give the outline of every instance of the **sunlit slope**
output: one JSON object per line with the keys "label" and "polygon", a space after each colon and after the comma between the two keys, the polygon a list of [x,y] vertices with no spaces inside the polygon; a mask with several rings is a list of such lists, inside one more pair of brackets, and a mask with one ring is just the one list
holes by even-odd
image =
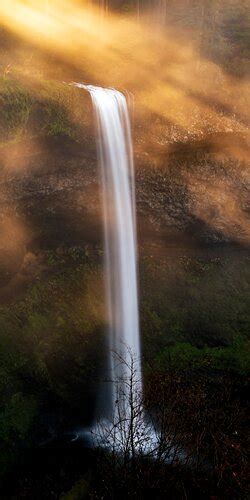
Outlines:
{"label": "sunlit slope", "polygon": [[195,126],[202,132],[206,132],[208,128],[207,122],[215,129],[222,126],[229,131],[233,126],[242,131],[246,130],[248,96],[247,91],[247,82],[223,73],[222,69],[211,61],[203,60],[185,33],[174,33],[169,29],[163,33],[136,21],[133,17],[115,15],[110,13],[104,17],[100,16],[99,11],[89,7],[82,2],[66,0],[57,0],[52,2],[9,0],[0,4],[0,19],[3,26],[46,53],[58,58],[65,67],[65,78],[71,78],[70,68],[78,69],[80,78],[86,77],[92,83],[129,89],[135,93],[138,104],[184,129],[189,129],[195,119]]}

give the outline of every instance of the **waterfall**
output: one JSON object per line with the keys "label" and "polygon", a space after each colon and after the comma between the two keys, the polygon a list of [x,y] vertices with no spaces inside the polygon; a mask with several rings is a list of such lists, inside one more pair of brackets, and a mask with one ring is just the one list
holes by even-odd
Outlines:
{"label": "waterfall", "polygon": [[[141,395],[141,375],[137,278],[137,258],[135,200],[134,175],[133,153],[129,115],[125,96],[115,89],[75,84],[79,87],[86,89],[90,93],[95,113],[97,126],[97,141],[101,173],[104,221],[106,290],[108,318],[109,357],[110,377],[111,381],[110,386],[108,417],[113,420],[117,418],[117,401],[119,398],[119,419],[122,407],[122,418],[128,418],[131,389]],[[129,383],[132,367],[133,363],[133,388]]]}
{"label": "waterfall", "polygon": [[101,175],[104,221],[106,299],[108,316],[109,366],[109,394],[104,396],[109,405],[106,411],[102,405],[102,410],[93,426],[89,429],[79,431],[76,436],[86,438],[91,435],[93,445],[115,450],[125,456],[139,454],[157,458],[164,454],[164,461],[172,460],[176,453],[175,445],[167,445],[167,453],[160,443],[161,436],[156,430],[150,416],[145,414],[142,401],[140,346],[137,277],[137,253],[134,174],[133,153],[129,115],[125,96],[115,89],[92,86],[79,83],[71,84],[84,89],[90,93],[95,113],[97,130],[97,145]]}

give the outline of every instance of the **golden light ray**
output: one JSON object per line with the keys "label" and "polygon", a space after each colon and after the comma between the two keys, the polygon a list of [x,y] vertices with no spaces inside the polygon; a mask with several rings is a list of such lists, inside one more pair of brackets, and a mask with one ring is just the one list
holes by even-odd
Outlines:
{"label": "golden light ray", "polygon": [[[197,127],[203,129],[204,118],[215,124],[219,121],[229,128],[234,122],[243,132],[245,128],[247,89],[246,82],[240,82],[234,78],[223,74],[223,89],[219,90],[214,84],[214,75],[221,75],[221,69],[211,62],[203,61],[207,68],[206,75],[213,74],[212,81],[207,78],[205,93],[204,90],[204,79],[199,79],[195,73],[198,55],[190,43],[184,45],[168,35],[156,34],[147,26],[139,25],[130,17],[120,17],[110,14],[102,19],[96,9],[83,6],[75,1],[57,0],[46,10],[44,2],[9,0],[0,5],[0,19],[2,24],[25,39],[40,47],[53,51],[65,61],[79,67],[79,73],[85,71],[94,81],[102,84],[135,89],[137,102],[153,112],[168,119],[184,129],[188,127],[194,107],[198,108],[202,115],[202,120],[196,115]],[[238,116],[230,112],[222,118],[213,104],[213,100],[226,107],[228,95],[233,101],[230,106],[232,111],[237,100]]]}

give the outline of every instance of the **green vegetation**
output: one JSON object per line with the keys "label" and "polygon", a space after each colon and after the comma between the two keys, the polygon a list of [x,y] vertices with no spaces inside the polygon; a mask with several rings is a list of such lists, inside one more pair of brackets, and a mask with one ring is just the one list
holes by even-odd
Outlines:
{"label": "green vegetation", "polygon": [[227,347],[215,347],[211,348],[207,347],[199,348],[189,343],[177,343],[172,346],[165,348],[158,356],[156,361],[158,366],[162,369],[171,368],[178,371],[199,369],[212,370],[217,370],[223,372],[228,370],[233,371],[243,376],[248,374],[250,370],[250,342],[246,339],[238,335],[233,341],[231,345]]}
{"label": "green vegetation", "polygon": [[[10,465],[12,463],[17,459],[19,451],[32,443],[31,432],[35,417],[37,414],[37,403],[34,397],[25,395],[20,392],[18,392],[11,395],[2,408],[0,412],[0,440],[1,444],[0,461],[0,471],[1,469],[0,479],[7,472]],[[4,379],[5,383],[9,382],[8,378],[6,374]]]}
{"label": "green vegetation", "polygon": [[[8,467],[13,460],[18,458],[18,447],[28,446],[34,438],[33,424],[48,405],[52,395],[52,411],[58,412],[62,406],[71,411],[76,411],[81,419],[87,418],[92,411],[89,407],[89,401],[94,394],[102,363],[102,345],[104,328],[101,305],[102,296],[100,283],[100,270],[98,265],[87,264],[83,251],[75,267],[76,248],[67,252],[68,260],[68,269],[62,267],[66,257],[53,256],[58,270],[32,286],[16,301],[0,308],[0,401],[0,440],[1,444],[0,461]],[[45,255],[51,268],[51,252]],[[2,474],[5,469],[1,467]]]}
{"label": "green vegetation", "polygon": [[1,107],[0,130],[1,140],[15,139],[17,140],[25,134],[29,117],[32,109],[33,100],[30,94],[26,92],[23,88],[13,82],[9,82],[3,77],[0,82],[0,87],[1,91],[0,96]]}
{"label": "green vegetation", "polygon": [[[141,325],[145,341],[144,346],[144,354],[146,359],[151,360],[165,352],[176,343],[183,346],[184,351],[186,343],[197,348],[211,349],[210,354],[214,348],[221,348],[217,353],[228,352],[227,348],[233,345],[244,352],[243,344],[247,341],[250,329],[250,298],[248,290],[249,277],[249,258],[245,255],[239,256],[232,254],[225,257],[212,256],[206,257],[189,257],[181,254],[173,259],[171,256],[160,262],[155,259],[147,258],[142,262],[141,271]],[[241,339],[239,347],[236,339]],[[234,367],[236,362],[232,360]]]}
{"label": "green vegetation", "polygon": [[[1,400],[0,417],[1,463],[10,464],[17,453],[17,442],[20,449],[32,442],[33,428],[48,401],[53,401],[52,411],[56,412],[63,406],[65,414],[73,409],[84,418],[91,412],[88,399],[94,396],[103,360],[101,345],[104,340],[105,329],[103,311],[104,292],[102,285],[102,266],[99,261],[101,251],[97,249],[95,260],[89,248],[74,247],[43,251],[42,257],[44,272],[36,282],[29,285],[15,301],[0,307],[0,388]],[[249,297],[246,291],[249,270],[247,257],[207,258],[191,258],[182,253],[178,258],[160,261],[144,258],[141,267],[141,314],[142,342],[146,369],[149,363],[162,373],[171,369],[178,373],[201,371],[208,374],[213,372],[234,374],[241,377],[249,372],[249,343],[247,336],[249,323],[248,308]],[[10,443],[14,443],[15,453]]]}
{"label": "green vegetation", "polygon": [[8,141],[18,141],[22,139],[40,136],[55,136],[57,137],[64,136],[77,141],[80,136],[80,129],[82,121],[82,115],[79,108],[79,96],[76,100],[76,91],[62,83],[44,80],[40,77],[35,86],[32,87],[17,80],[13,77],[2,77],[0,80],[0,102],[1,106],[0,129],[1,145]]}

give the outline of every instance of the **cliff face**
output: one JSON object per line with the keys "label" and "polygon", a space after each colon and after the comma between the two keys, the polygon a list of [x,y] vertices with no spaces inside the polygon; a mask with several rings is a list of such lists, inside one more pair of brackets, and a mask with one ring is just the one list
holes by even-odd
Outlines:
{"label": "cliff face", "polygon": [[[1,232],[2,236],[1,245],[1,284],[3,288],[15,278],[16,274],[27,274],[25,269],[38,266],[39,256],[44,250],[53,249],[62,246],[84,245],[89,242],[100,243],[101,237],[98,177],[97,173],[95,151],[91,143],[88,151],[83,147],[66,138],[53,139],[41,139],[34,141],[30,140],[11,147],[2,148],[1,193]],[[29,260],[33,261],[32,267]]]}
{"label": "cliff face", "polygon": [[[142,140],[138,128],[135,132],[135,160],[139,243],[142,247],[150,245],[161,247],[163,254],[168,247],[183,248],[207,248],[223,246],[230,247],[235,246],[247,248],[250,236],[249,215],[249,174],[245,160],[247,153],[247,137],[239,134],[222,134],[210,135],[206,139],[185,143],[185,141],[151,146]],[[76,142],[66,137],[50,137],[24,141],[1,147],[1,191],[0,195],[1,217],[1,287],[3,295],[10,282],[15,288],[17,276],[21,282],[33,277],[43,269],[39,259],[43,251],[64,246],[102,245],[102,215],[100,181],[97,164],[95,141],[86,130],[87,140]]]}
{"label": "cliff face", "polygon": [[138,210],[144,217],[146,213],[157,231],[165,234],[170,241],[185,239],[191,243],[207,245],[216,244],[230,244],[237,243],[244,246],[249,244],[250,227],[249,220],[249,186],[250,176],[245,159],[247,155],[247,137],[239,134],[231,134],[222,133],[208,135],[206,139],[185,143],[178,142],[161,147],[156,151],[147,154],[139,164],[137,185],[138,193]]}

